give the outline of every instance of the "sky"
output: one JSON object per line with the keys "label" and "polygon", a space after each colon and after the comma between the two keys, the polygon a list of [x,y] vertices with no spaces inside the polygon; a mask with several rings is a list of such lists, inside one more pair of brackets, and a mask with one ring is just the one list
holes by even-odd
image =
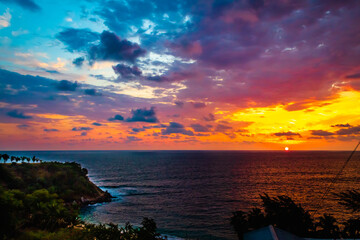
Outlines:
{"label": "sky", "polygon": [[316,0],[291,1],[287,0],[153,0],[65,0],[59,1],[37,0],[0,0],[0,150],[251,150],[283,150],[286,146],[293,150],[352,150],[360,138],[360,1]]}

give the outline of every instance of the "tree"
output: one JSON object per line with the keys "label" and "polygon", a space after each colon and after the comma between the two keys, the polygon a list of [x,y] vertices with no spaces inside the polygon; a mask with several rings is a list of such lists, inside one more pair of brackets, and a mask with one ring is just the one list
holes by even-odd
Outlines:
{"label": "tree", "polygon": [[352,218],[348,220],[344,223],[343,237],[352,238],[359,238],[360,236],[360,218]]}
{"label": "tree", "polygon": [[328,214],[325,214],[319,218],[319,221],[315,224],[317,232],[317,236],[323,238],[338,238],[340,235],[340,230],[336,220],[334,217]]}
{"label": "tree", "polygon": [[259,208],[255,208],[247,213],[240,211],[234,212],[232,217],[231,222],[240,240],[244,233],[266,226],[270,224],[299,236],[308,236],[314,232],[314,224],[309,212],[304,210],[301,205],[297,204],[288,196],[280,196],[272,198],[265,194],[260,196],[264,213]]}
{"label": "tree", "polygon": [[4,163],[6,163],[10,157],[9,156],[8,154],[3,154],[2,157],[4,159]]}
{"label": "tree", "polygon": [[333,194],[339,198],[339,204],[343,206],[347,209],[352,211],[353,212],[360,212],[360,192],[357,190],[354,189],[352,190],[345,191],[337,194]]}

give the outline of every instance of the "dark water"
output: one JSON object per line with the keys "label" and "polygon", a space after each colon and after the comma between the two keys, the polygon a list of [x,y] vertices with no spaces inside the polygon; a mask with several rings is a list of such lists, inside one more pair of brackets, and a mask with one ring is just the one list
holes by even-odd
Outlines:
{"label": "dark water", "polygon": [[[150,217],[156,220],[159,230],[164,234],[183,238],[200,239],[237,239],[229,223],[232,212],[238,210],[247,210],[260,204],[259,194],[267,193],[271,196],[286,194],[302,205],[306,210],[312,210],[317,206],[324,191],[350,154],[350,152],[310,152],[296,151],[292,152],[232,151],[57,151],[53,152],[18,152],[13,154],[33,156],[34,154],[44,160],[75,161],[80,163],[89,170],[89,177],[96,184],[116,197],[113,202],[109,203],[90,206],[83,210],[82,216],[85,220],[93,222],[113,222],[123,225],[127,220],[135,225],[139,225],[143,217]],[[347,189],[360,188],[360,175],[359,154],[357,153],[352,159],[334,186],[331,192],[339,192]],[[350,213],[339,206],[333,196],[329,195],[321,204],[320,213],[331,213],[341,219],[348,217]]]}

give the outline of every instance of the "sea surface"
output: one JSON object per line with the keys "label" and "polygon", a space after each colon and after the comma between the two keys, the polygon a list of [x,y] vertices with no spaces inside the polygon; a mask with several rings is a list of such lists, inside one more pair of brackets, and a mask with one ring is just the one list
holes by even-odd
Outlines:
{"label": "sea surface", "polygon": [[109,191],[115,198],[111,203],[97,204],[82,209],[81,217],[87,221],[97,223],[106,223],[111,222],[123,225],[128,221],[137,226],[141,223],[142,217],[149,217],[155,220],[159,230],[162,234],[179,238],[196,239],[215,239],[224,240],[237,239],[235,234],[230,224],[230,218],[233,212],[239,210],[248,210],[261,204],[259,195],[266,193],[270,196],[287,195],[303,206],[307,210],[312,211],[319,206],[319,210],[316,215],[324,213],[331,213],[340,220],[346,219],[351,213],[340,206],[332,193],[336,193],[353,188],[360,189],[360,154],[356,153],[333,186],[331,193],[322,200],[324,192],[349,156],[351,152],[323,151],[291,151],[287,152],[277,151],[41,151],[37,152],[7,152],[13,155],[37,156],[41,159],[48,161],[76,161],[89,170],[89,177],[93,182],[104,190]]}

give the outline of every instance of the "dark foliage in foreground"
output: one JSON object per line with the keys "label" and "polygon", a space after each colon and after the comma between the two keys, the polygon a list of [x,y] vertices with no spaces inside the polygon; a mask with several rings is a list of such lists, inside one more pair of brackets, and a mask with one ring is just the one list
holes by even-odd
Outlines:
{"label": "dark foliage in foreground", "polygon": [[[265,194],[260,196],[263,209],[255,208],[248,212],[238,211],[233,213],[231,220],[231,224],[234,228],[237,234],[239,239],[243,239],[244,233],[251,231],[270,225],[280,228],[301,237],[326,238],[360,238],[360,218],[352,218],[342,223],[338,223],[336,219],[331,215],[325,214],[316,220],[312,219],[310,213],[302,208],[301,205],[297,204],[288,196],[280,196],[272,198]],[[340,197],[339,203],[354,211],[359,211],[360,207],[360,192],[352,190],[335,195]]]}
{"label": "dark foliage in foreground", "polygon": [[349,190],[334,195],[336,196],[340,199],[339,202],[339,203],[349,210],[353,211],[354,212],[360,212],[360,192],[357,190]]}

